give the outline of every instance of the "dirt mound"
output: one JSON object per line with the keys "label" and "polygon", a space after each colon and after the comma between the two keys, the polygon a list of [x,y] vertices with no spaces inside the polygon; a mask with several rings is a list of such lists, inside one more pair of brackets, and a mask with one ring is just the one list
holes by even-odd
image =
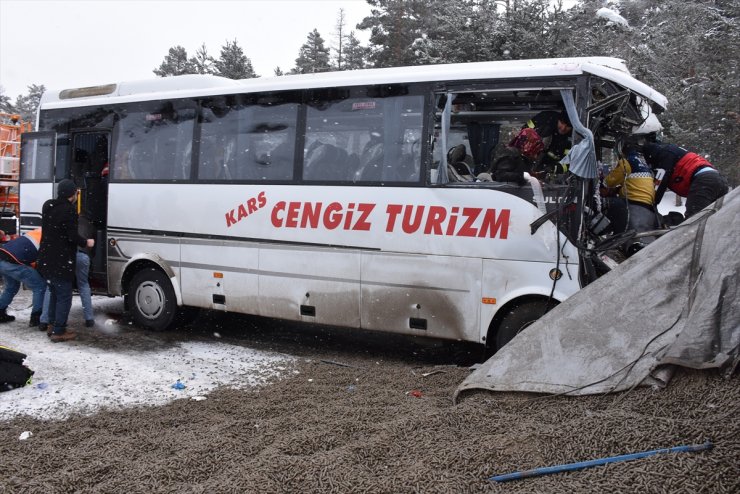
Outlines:
{"label": "dirt mound", "polygon": [[[0,432],[0,467],[6,492],[600,492],[740,492],[740,423],[737,419],[740,396],[737,380],[725,380],[716,372],[679,370],[672,384],[665,390],[639,389],[616,395],[576,397],[544,397],[532,395],[478,393],[453,406],[452,392],[468,373],[467,369],[393,357],[381,361],[377,354],[336,353],[329,350],[298,362],[298,374],[255,391],[217,390],[204,401],[180,400],[166,406],[137,408],[51,422],[19,418],[4,423]],[[708,452],[657,455],[646,459],[501,484],[488,482],[489,476],[520,470],[679,445],[701,443],[710,438],[716,447]],[[17,440],[23,431],[34,432],[27,441]]]}

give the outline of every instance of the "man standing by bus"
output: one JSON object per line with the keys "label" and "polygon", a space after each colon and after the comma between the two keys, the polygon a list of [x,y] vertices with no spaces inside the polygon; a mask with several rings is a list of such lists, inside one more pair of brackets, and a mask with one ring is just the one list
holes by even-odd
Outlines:
{"label": "man standing by bus", "polygon": [[65,179],[58,183],[57,198],[46,201],[42,208],[42,228],[43,232],[38,261],[38,270],[47,281],[50,292],[49,316],[53,323],[53,328],[50,337],[54,343],[76,339],[76,333],[66,330],[67,320],[71,306],[77,247],[94,247],[94,240],[84,238],[78,234],[78,217],[73,205],[77,196],[77,188],[72,180]]}

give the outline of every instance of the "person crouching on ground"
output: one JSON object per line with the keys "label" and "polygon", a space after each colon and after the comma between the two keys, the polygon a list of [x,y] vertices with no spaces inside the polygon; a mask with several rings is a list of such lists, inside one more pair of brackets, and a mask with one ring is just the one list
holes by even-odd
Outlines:
{"label": "person crouching on ground", "polygon": [[33,291],[32,303],[32,311],[29,324],[30,327],[38,326],[42,310],[42,306],[46,284],[41,275],[31,265],[37,260],[41,238],[41,229],[36,229],[12,240],[0,247],[0,273],[4,281],[4,288],[0,298],[0,323],[10,322],[15,320],[14,316],[7,314],[7,309],[20,288],[21,282]]}
{"label": "person crouching on ground", "polygon": [[38,257],[38,271],[47,281],[50,292],[49,316],[53,321],[53,327],[50,337],[53,342],[69,341],[75,338],[77,334],[66,329],[67,321],[71,306],[77,247],[94,247],[94,240],[84,238],[78,234],[78,218],[73,203],[76,199],[77,189],[73,181],[65,179],[58,183],[57,198],[46,201],[42,208],[42,228],[43,234]]}

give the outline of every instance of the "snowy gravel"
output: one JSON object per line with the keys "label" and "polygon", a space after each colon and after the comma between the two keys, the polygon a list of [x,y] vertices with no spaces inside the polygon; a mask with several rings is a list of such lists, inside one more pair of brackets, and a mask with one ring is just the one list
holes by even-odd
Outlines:
{"label": "snowy gravel", "polygon": [[211,340],[193,341],[175,333],[152,333],[124,323],[120,316],[121,300],[95,296],[93,303],[96,311],[96,327],[84,329],[79,299],[75,297],[69,324],[75,329],[79,336],[74,342],[52,343],[43,332],[27,326],[31,309],[11,310],[25,306],[30,293],[21,291],[9,311],[17,316],[17,321],[0,325],[0,344],[26,354],[25,364],[35,372],[31,386],[0,393],[0,420],[13,418],[20,415],[43,419],[59,419],[78,413],[88,415],[103,408],[110,409],[140,405],[161,405],[176,399],[200,397],[219,386],[246,388],[263,385],[291,368],[294,357],[224,343],[217,334],[211,335]]}

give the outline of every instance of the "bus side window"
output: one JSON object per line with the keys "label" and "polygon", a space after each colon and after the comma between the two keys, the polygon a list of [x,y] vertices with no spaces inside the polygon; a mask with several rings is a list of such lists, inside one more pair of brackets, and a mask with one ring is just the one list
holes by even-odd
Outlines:
{"label": "bus side window", "polygon": [[[271,98],[271,104],[262,106],[256,102],[249,102],[231,111],[232,119],[224,124],[229,126],[234,136],[224,146],[224,160],[229,169],[233,179],[249,181],[287,181],[293,179],[295,145],[298,104],[289,101],[284,103],[279,97]],[[223,129],[216,128],[216,132],[223,132]]]}
{"label": "bus side window", "polygon": [[282,133],[271,136],[273,139],[266,139],[260,144],[256,145],[257,153],[255,160],[257,166],[258,174],[257,178],[264,180],[288,180],[292,178],[293,173],[294,151],[294,137]]}
{"label": "bus side window", "polygon": [[190,171],[192,164],[192,143],[188,143],[186,147],[185,151],[181,157],[179,164],[176,164],[175,177],[179,179],[186,180],[190,179]]}
{"label": "bus side window", "polygon": [[[421,148],[407,145],[412,134],[407,135],[406,129],[418,129],[419,137],[422,126],[423,96],[408,95],[408,89],[404,86],[374,87],[359,90],[343,91],[316,97],[321,104],[309,105],[307,109],[307,123],[303,178],[307,180],[366,182],[418,182],[421,162]],[[314,151],[311,145],[317,141],[332,147],[323,147]]]}
{"label": "bus side window", "polygon": [[[190,175],[190,162],[191,146],[195,117],[195,109],[171,102],[146,102],[133,104],[121,110],[114,131],[118,136],[115,154],[116,158],[114,165],[114,179],[119,180],[152,181],[167,181],[187,179]],[[125,156],[129,159],[119,159]]]}
{"label": "bus side window", "polygon": [[199,168],[198,175],[200,179],[211,180],[217,180],[224,179],[223,161],[218,146],[213,138],[209,138],[201,141],[200,145],[199,160]]}
{"label": "bus side window", "polygon": [[260,180],[292,180],[295,148],[295,133],[293,128],[289,129],[272,131],[268,130],[254,134],[252,139],[254,152],[254,157],[249,162],[249,178]]}
{"label": "bus side window", "polygon": [[148,154],[144,149],[144,144],[135,142],[131,146],[128,156],[128,175],[131,180],[144,180],[149,178],[149,173],[147,173],[147,168],[149,161]]}

